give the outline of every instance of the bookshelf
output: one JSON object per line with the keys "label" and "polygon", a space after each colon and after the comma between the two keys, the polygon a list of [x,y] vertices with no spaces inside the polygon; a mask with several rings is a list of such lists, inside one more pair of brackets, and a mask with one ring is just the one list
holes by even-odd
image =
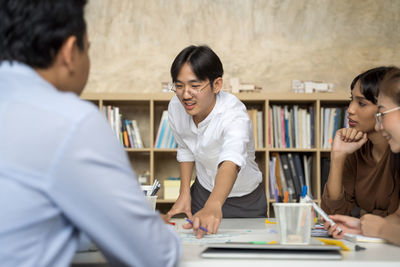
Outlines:
{"label": "bookshelf", "polygon": [[[312,157],[311,178],[312,192],[315,202],[321,203],[321,158],[329,158],[330,148],[322,148],[321,141],[321,131],[323,127],[321,123],[321,107],[345,107],[349,100],[349,95],[345,93],[314,93],[310,94],[304,93],[241,93],[235,95],[250,109],[256,109],[261,112],[264,125],[262,130],[264,147],[256,146],[256,161],[262,171],[268,204],[275,202],[269,195],[269,161],[272,153],[297,153]],[[158,179],[161,183],[169,177],[179,177],[179,165],[176,159],[176,149],[163,149],[154,147],[154,143],[161,118],[162,112],[168,108],[168,104],[173,95],[172,93],[83,93],[81,98],[93,103],[101,109],[107,105],[118,106],[125,118],[137,120],[145,148],[125,148],[137,176],[146,172],[150,172],[149,184],[153,183],[154,179]],[[310,148],[276,148],[268,144],[269,136],[268,126],[270,122],[269,109],[273,105],[282,105],[305,107],[313,106],[314,112],[314,145]],[[163,197],[163,186],[158,194],[157,207],[167,211],[174,201]],[[272,205],[268,205],[270,214]]]}

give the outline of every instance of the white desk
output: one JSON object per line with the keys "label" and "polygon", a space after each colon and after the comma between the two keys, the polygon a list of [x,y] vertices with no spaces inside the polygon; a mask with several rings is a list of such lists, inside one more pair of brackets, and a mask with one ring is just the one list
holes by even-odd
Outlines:
{"label": "white desk", "polygon": [[[231,267],[256,266],[261,266],[265,267],[268,264],[281,267],[293,267],[293,263],[298,266],[317,267],[355,266],[372,267],[400,266],[400,247],[387,244],[378,244],[366,243],[360,244],[367,250],[359,251],[350,251],[348,252],[342,251],[343,256],[343,260],[339,261],[291,260],[278,260],[236,259],[205,259],[201,258],[200,254],[204,248],[200,245],[188,244],[183,244],[182,257],[179,266],[182,267],[215,267],[227,266]],[[223,219],[220,228],[221,231],[226,230],[232,230],[249,229],[260,230],[276,226],[265,224],[265,219]],[[72,262],[75,264],[79,263],[94,264],[102,264],[107,263],[99,252],[78,253]],[[184,222],[181,220],[177,220],[177,225],[180,225]]]}

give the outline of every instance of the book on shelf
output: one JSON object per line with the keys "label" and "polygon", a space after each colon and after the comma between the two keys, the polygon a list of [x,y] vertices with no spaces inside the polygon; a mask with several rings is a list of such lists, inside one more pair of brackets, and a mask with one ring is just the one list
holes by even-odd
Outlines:
{"label": "book on shelf", "polygon": [[142,148],[144,147],[142,138],[140,133],[138,124],[136,120],[131,120],[129,126],[131,129],[133,128],[134,137],[136,145],[136,148]]}
{"label": "book on shelf", "polygon": [[268,147],[270,148],[274,146],[274,136],[271,130],[272,130],[271,123],[273,122],[272,115],[272,108],[270,107],[268,107]]}
{"label": "book on shelf", "polygon": [[264,129],[263,116],[263,112],[261,111],[257,111],[257,132],[258,130],[257,138],[258,136],[257,143],[259,148],[263,148],[264,146]]}
{"label": "book on shelf", "polygon": [[254,141],[255,145],[255,148],[263,148],[264,146],[264,136],[263,134],[264,130],[263,116],[263,112],[256,109],[248,109],[247,111],[250,119],[252,123]]}
{"label": "book on shelf", "polygon": [[312,156],[302,155],[299,153],[284,153],[272,152],[269,164],[270,171],[269,176],[269,196],[274,199],[275,195],[275,188],[278,189],[278,194],[282,198],[287,190],[293,199],[298,198],[304,185],[308,185],[308,193],[312,198],[311,189],[312,191],[311,176],[311,172]]}
{"label": "book on shelf", "polygon": [[129,141],[127,128],[126,124],[126,120],[123,120],[121,116],[120,118],[121,123],[121,127],[122,141],[124,147],[127,148],[131,147],[131,145]]}
{"label": "book on shelf", "polygon": [[173,136],[173,133],[168,120],[168,111],[164,110],[162,114],[155,141],[154,146],[156,148],[176,148],[177,144]]}
{"label": "book on shelf", "polygon": [[116,134],[117,138],[123,147],[128,148],[143,148],[143,142],[141,138],[138,124],[136,120],[128,120],[124,118],[123,114],[121,114],[119,107],[114,107],[110,105],[105,105],[103,108],[104,115],[105,115],[114,133]]}
{"label": "book on shelf", "polygon": [[297,105],[290,106],[286,105],[281,106],[272,104],[269,110],[272,114],[270,115],[269,128],[271,139],[271,145],[275,148],[310,148],[315,147],[314,136],[314,112],[313,107],[300,107]]}
{"label": "book on shelf", "polygon": [[345,107],[321,107],[321,148],[331,148],[334,137],[337,130],[339,129],[348,127],[347,117],[347,113]]}

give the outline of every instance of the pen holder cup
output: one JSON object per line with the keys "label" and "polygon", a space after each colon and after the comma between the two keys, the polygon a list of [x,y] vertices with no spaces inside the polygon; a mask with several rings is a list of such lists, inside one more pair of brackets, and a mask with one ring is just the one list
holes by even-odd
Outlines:
{"label": "pen holder cup", "polygon": [[150,207],[154,210],[156,209],[157,195],[153,196],[146,196],[147,199],[150,205]]}
{"label": "pen holder cup", "polygon": [[277,223],[277,227],[279,239],[279,244],[309,244],[311,236],[312,203],[273,203],[273,205]]}

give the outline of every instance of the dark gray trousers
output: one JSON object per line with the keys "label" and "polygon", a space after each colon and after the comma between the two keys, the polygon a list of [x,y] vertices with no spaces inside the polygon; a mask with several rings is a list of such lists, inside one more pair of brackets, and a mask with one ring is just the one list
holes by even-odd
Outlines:
{"label": "dark gray trousers", "polygon": [[[249,218],[266,217],[267,213],[267,204],[265,191],[263,186],[261,182],[258,187],[252,192],[246,195],[239,197],[235,197],[227,198],[222,208],[223,218]],[[193,184],[190,189],[191,193],[191,210],[193,215],[201,209],[202,209],[204,205],[208,199],[211,193],[203,187],[201,185],[196,178],[195,182]]]}

